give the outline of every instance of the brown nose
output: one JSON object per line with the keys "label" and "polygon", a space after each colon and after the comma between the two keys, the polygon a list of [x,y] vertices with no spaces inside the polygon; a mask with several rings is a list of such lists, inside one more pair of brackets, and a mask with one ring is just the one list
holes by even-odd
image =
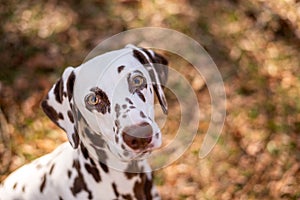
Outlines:
{"label": "brown nose", "polygon": [[131,148],[135,150],[140,149],[145,149],[152,140],[152,132],[153,132],[152,128],[149,123],[145,123],[147,122],[136,125],[129,126],[124,128],[122,135],[124,142]]}

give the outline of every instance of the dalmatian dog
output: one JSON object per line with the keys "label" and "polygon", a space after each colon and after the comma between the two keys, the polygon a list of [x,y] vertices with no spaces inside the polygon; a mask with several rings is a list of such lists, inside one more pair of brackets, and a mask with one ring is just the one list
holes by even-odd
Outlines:
{"label": "dalmatian dog", "polygon": [[70,67],[66,68],[62,76],[51,89],[41,105],[45,113],[54,123],[65,131],[69,141],[60,145],[52,152],[35,160],[12,173],[0,186],[0,200],[27,200],[38,199],[65,200],[80,199],[117,200],[121,199],[138,200],[161,199],[152,181],[151,169],[146,159],[153,150],[161,147],[161,132],[154,120],[154,95],[155,93],[164,113],[167,113],[167,105],[162,86],[166,84],[168,72],[166,59],[153,51],[127,44],[125,48],[106,53],[93,58],[76,68]]}

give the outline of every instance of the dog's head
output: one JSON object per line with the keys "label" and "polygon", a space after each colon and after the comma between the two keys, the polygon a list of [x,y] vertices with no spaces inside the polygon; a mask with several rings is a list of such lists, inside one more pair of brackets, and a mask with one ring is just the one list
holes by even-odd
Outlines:
{"label": "dog's head", "polygon": [[109,52],[94,58],[76,68],[68,67],[64,72],[62,76],[52,88],[45,99],[42,103],[42,108],[49,118],[66,132],[70,143],[76,149],[81,142],[89,151],[94,152],[103,159],[104,151],[108,149],[122,160],[142,159],[146,155],[154,149],[160,147],[161,143],[161,132],[154,120],[154,94],[156,94],[164,113],[167,113],[167,105],[162,86],[166,84],[168,72],[166,59],[160,55],[152,51],[136,47],[132,45],[128,45],[123,49]]}

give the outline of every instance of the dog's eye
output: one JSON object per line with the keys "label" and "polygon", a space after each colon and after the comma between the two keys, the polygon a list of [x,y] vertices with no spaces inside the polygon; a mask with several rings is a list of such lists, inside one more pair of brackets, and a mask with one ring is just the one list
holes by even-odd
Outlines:
{"label": "dog's eye", "polygon": [[93,106],[99,103],[100,99],[96,96],[98,95],[92,94],[88,94],[90,95],[86,96],[86,101],[89,105]]}
{"label": "dog's eye", "polygon": [[132,80],[133,85],[136,87],[142,86],[145,82],[145,78],[144,77],[140,75],[137,75],[133,77]]}

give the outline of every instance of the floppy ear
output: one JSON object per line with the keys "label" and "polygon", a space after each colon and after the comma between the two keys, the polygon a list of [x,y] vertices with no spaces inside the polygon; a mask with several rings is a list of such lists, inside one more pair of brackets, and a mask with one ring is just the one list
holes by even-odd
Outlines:
{"label": "floppy ear", "polygon": [[154,51],[142,48],[138,48],[133,45],[130,44],[130,45],[125,46],[133,49],[133,56],[139,60],[144,66],[148,71],[152,81],[153,87],[158,98],[160,104],[164,113],[167,114],[168,112],[168,108],[166,99],[164,93],[163,89],[167,81],[168,75],[168,65],[167,67],[168,62],[164,57],[154,52]]}
{"label": "floppy ear", "polygon": [[[163,90],[167,82],[168,76],[168,61],[161,55],[154,52],[150,50],[148,50],[151,54],[151,55],[150,59],[153,65],[154,69],[154,76],[152,77],[153,85],[155,92],[158,98],[160,104],[164,113],[167,114],[168,112],[168,108],[166,99]],[[156,75],[157,73],[158,78],[157,80]]]}
{"label": "floppy ear", "polygon": [[154,63],[154,67],[158,75],[163,88],[164,88],[165,84],[166,85],[168,77],[168,61],[161,55],[154,52],[153,53],[153,59],[152,59]]}
{"label": "floppy ear", "polygon": [[73,89],[76,76],[73,67],[69,67],[64,70],[62,77],[53,85],[45,99],[42,101],[41,106],[43,110],[50,119],[58,126],[64,130],[67,134],[68,139],[73,148],[77,148],[79,144],[79,138],[75,123],[75,117],[72,110],[73,108]]}

